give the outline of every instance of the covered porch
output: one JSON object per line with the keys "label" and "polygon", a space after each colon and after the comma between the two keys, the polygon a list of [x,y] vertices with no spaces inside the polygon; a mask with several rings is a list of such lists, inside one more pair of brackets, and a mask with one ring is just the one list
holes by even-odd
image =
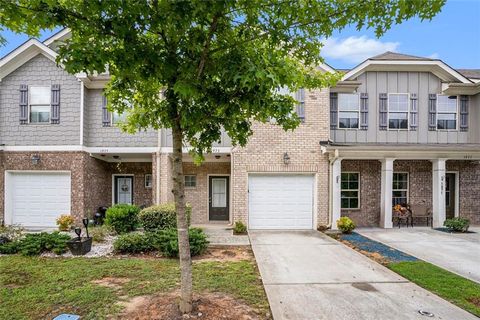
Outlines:
{"label": "covered porch", "polygon": [[[360,146],[330,145],[324,148],[324,152],[330,152],[330,213],[332,229],[336,229],[336,221],[342,216],[349,216],[359,227],[370,227],[393,228],[392,209],[396,204],[413,206],[431,211],[432,227],[442,227],[446,218],[461,217],[469,219],[472,225],[480,225],[480,211],[474,200],[480,193],[480,150],[473,145],[376,145]],[[414,225],[426,225],[427,220],[415,218]]]}

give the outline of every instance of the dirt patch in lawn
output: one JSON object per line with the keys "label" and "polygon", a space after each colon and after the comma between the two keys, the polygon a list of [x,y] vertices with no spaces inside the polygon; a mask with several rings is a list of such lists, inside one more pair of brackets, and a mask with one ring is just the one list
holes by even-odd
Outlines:
{"label": "dirt patch in lawn", "polygon": [[123,285],[127,283],[131,280],[127,278],[126,278],[106,277],[101,279],[90,281],[93,283],[104,287],[111,288],[116,290],[120,290],[123,286]]}
{"label": "dirt patch in lawn", "polygon": [[466,299],[471,303],[475,305],[476,307],[480,308],[480,297],[473,297]]}
{"label": "dirt patch in lawn", "polygon": [[120,303],[124,308],[124,312],[113,318],[114,319],[145,320],[154,319],[169,319],[173,320],[196,319],[221,320],[249,320],[272,319],[267,315],[261,316],[252,308],[236,299],[224,294],[214,293],[204,293],[200,295],[195,295],[193,303],[193,312],[187,315],[182,315],[178,308],[179,293],[176,291],[171,293],[162,295],[146,296],[135,297],[128,301]]}
{"label": "dirt patch in lawn", "polygon": [[206,252],[200,256],[193,257],[193,261],[198,261],[202,262],[207,261],[218,261],[223,262],[228,261],[232,261],[253,260],[253,254],[250,247],[244,246],[236,246],[234,247],[212,247],[208,248]]}

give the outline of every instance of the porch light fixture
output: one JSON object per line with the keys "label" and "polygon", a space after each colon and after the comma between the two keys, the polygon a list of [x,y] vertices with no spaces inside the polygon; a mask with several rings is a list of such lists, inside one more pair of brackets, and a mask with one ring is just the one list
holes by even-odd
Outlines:
{"label": "porch light fixture", "polygon": [[220,159],[222,157],[219,155],[215,155],[215,159]]}
{"label": "porch light fixture", "polygon": [[290,162],[290,158],[287,152],[285,152],[283,156],[283,161],[285,165],[288,165]]}
{"label": "porch light fixture", "polygon": [[40,155],[37,154],[33,154],[31,157],[32,165],[33,163],[35,165],[39,163],[40,159]]}

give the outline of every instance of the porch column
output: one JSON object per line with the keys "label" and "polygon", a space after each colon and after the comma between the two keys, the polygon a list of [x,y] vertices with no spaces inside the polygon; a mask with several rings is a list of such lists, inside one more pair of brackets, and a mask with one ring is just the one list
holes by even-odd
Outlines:
{"label": "porch column", "polygon": [[445,189],[446,159],[436,159],[432,161],[432,174],[433,180],[432,192],[433,214],[433,228],[442,227],[444,222],[446,218],[445,203]]}
{"label": "porch column", "polygon": [[341,216],[341,163],[342,159],[338,158],[332,162],[331,167],[331,179],[330,177],[331,185],[331,192],[332,196],[331,209],[331,213],[330,215],[332,219],[331,222],[331,230],[338,230],[336,222]]}
{"label": "porch column", "polygon": [[393,176],[393,163],[395,159],[391,158],[387,158],[382,160],[381,161],[381,206],[380,227],[387,228],[393,228],[392,217],[392,198]]}

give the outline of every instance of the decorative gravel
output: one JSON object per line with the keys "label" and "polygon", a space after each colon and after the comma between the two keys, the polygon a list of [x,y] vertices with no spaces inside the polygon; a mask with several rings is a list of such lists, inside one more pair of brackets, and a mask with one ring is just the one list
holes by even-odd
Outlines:
{"label": "decorative gravel", "polygon": [[[91,251],[86,254],[87,255],[79,256],[78,257],[94,258],[99,257],[103,257],[113,255],[113,243],[116,238],[115,236],[107,236],[104,242],[98,243],[93,242]],[[46,252],[41,255],[43,257],[63,257],[67,258],[74,257],[70,251],[68,251],[61,255],[57,255],[52,252]]]}
{"label": "decorative gravel", "polygon": [[372,240],[357,233],[354,232],[350,234],[342,234],[341,239],[349,242],[361,250],[373,253],[377,253],[381,255],[392,262],[413,261],[419,260],[415,257],[407,254],[403,252],[390,247],[382,243]]}

